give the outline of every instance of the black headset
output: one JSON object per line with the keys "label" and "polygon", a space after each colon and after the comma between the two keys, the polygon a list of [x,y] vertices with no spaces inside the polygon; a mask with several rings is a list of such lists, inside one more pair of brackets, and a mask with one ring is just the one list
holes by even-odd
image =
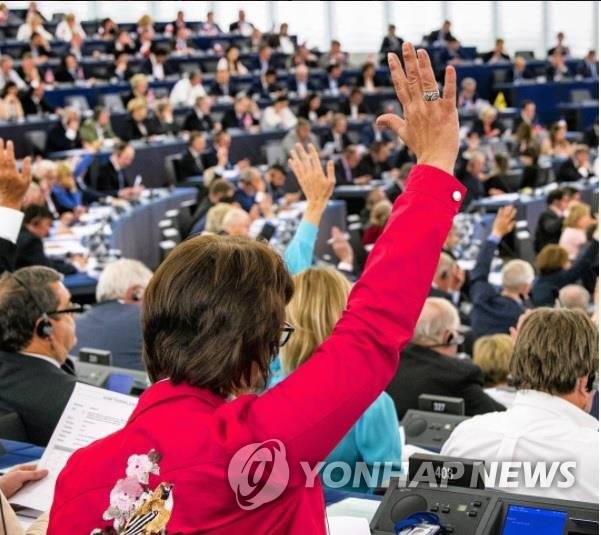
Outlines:
{"label": "black headset", "polygon": [[465,337],[460,334],[456,332],[450,332],[445,338],[443,342],[435,344],[426,345],[421,347],[431,348],[442,347],[446,347],[454,345],[461,345],[465,341]]}
{"label": "black headset", "polygon": [[41,315],[35,329],[35,334],[41,338],[49,338],[54,334],[54,329],[47,313],[44,308],[29,287],[19,279],[16,275],[12,274],[12,276],[17,283],[26,291],[37,308]]}
{"label": "black headset", "polygon": [[598,389],[598,385],[596,384],[597,380],[597,375],[594,371],[588,374],[588,375],[586,387],[586,391],[590,394],[593,390]]}

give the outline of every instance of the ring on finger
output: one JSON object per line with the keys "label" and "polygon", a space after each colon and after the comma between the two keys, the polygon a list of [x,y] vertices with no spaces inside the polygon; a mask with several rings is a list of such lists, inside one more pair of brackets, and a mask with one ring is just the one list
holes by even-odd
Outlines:
{"label": "ring on finger", "polygon": [[440,99],[440,93],[437,88],[436,90],[430,91],[423,91],[423,97],[424,101],[435,101],[439,99]]}

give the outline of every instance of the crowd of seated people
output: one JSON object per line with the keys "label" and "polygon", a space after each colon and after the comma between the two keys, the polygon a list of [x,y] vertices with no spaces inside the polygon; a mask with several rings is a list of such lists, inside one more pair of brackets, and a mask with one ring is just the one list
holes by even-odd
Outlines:
{"label": "crowd of seated people", "polygon": [[[68,359],[84,346],[111,350],[114,366],[149,371],[160,388],[177,389],[183,380],[224,397],[243,395],[272,366],[272,381],[263,397],[281,402],[287,388],[308,373],[331,375],[334,364],[321,370],[324,355],[346,351],[344,322],[358,330],[351,359],[364,360],[362,342],[374,347],[390,343],[396,360],[367,400],[349,400],[354,415],[331,436],[318,424],[328,443],[314,455],[327,462],[400,462],[402,447],[397,424],[423,393],[464,398],[469,420],[458,428],[442,451],[450,455],[496,460],[495,443],[514,432],[517,421],[526,440],[539,441],[539,430],[529,427],[540,412],[553,409],[576,433],[582,430],[582,463],[595,468],[590,448],[597,447],[596,422],[590,415],[592,383],[599,367],[591,358],[596,328],[591,321],[599,247],[593,208],[577,199],[578,189],[560,188],[547,194],[547,207],[531,232],[537,257],[533,263],[507,251],[507,242],[515,237],[516,211],[511,205],[500,208],[469,272],[463,270],[456,256],[457,228],[449,228],[454,213],[483,198],[541,186],[540,171],[552,160],[559,160],[557,179],[580,184],[594,176],[592,147],[573,143],[565,124],[540,125],[534,102],[523,102],[516,125],[502,122],[496,109],[478,97],[476,81],[465,78],[457,90],[459,111],[472,111],[473,121],[460,133],[443,177],[449,183],[445,192],[426,188],[420,151],[410,138],[393,136],[366,105],[364,96],[378,87],[373,64],[367,64],[356,87],[342,76],[351,59],[336,40],[322,56],[294,43],[283,26],[277,35],[262,35],[242,11],[229,30],[249,38],[258,62],[250,67],[243,62],[240,46],[232,44],[218,61],[212,86],[206,85],[199,69],[178,81],[167,98],[156,97],[148,80],[168,77],[167,56],[191,53],[191,32],[211,36],[221,31],[210,14],[198,29],[187,28],[183,12],[171,26],[172,50],[153,49],[154,22],[147,16],[139,21],[135,39],[106,19],[97,32],[114,45],[116,54],[138,54],[148,60],[148,72],[123,75],[130,88],[122,103],[127,113],[124,131],[115,132],[107,107],[98,107],[84,120],[79,110],[66,106],[48,137],[47,153],[83,148],[94,161],[81,173],[76,160],[35,162],[32,181],[11,204],[0,194],[1,207],[21,213],[16,235],[0,234],[0,311],[0,319],[0,385],[0,408],[19,413],[32,443],[46,445],[76,381]],[[177,164],[178,178],[202,177],[185,241],[154,273],[134,259],[121,259],[105,267],[98,280],[94,307],[78,316],[62,277],[82,271],[86,261],[75,254],[60,262],[46,256],[42,241],[51,232],[67,232],[93,202],[108,196],[134,200],[141,189],[125,173],[136,157],[135,141],[185,131],[186,147]],[[225,360],[230,343],[214,324],[204,325],[184,344],[198,361],[219,366],[211,379],[177,363],[182,340],[190,335],[190,326],[164,315],[169,304],[162,283],[182,298],[178,313],[192,317],[209,304],[231,313],[231,326],[245,330],[238,352],[256,356],[255,369],[243,370],[239,384],[229,376],[238,363]],[[366,193],[358,245],[336,227],[330,231],[334,266],[312,267],[319,226],[335,185],[364,187]],[[251,153],[236,162],[231,146],[236,131],[254,132],[284,130],[277,157],[267,167],[251,164]],[[258,226],[277,222],[277,215],[303,197],[302,218],[281,259],[263,243],[250,242]],[[29,87],[19,88],[9,61],[3,61],[4,92],[0,112],[22,102],[23,109],[44,110],[44,82],[29,74],[19,78]],[[80,71],[76,49],[85,33],[76,18],[66,15],[55,34],[70,45],[60,74],[75,84]],[[362,308],[362,274],[380,277],[369,289],[391,310],[366,325],[352,314]],[[445,63],[459,64],[462,52],[448,22],[427,36],[429,44],[444,45]],[[247,305],[236,292],[218,304],[210,293],[218,264],[227,268],[223,279],[248,288]],[[284,324],[281,350],[266,331],[249,331],[250,311]],[[289,87],[283,87],[272,63],[275,48],[297,61]],[[384,250],[394,258],[398,272],[411,269],[420,287],[419,305],[410,295],[414,282],[386,276]],[[42,34],[43,23],[36,11],[18,31],[22,40],[53,39]],[[571,498],[593,502],[599,491],[584,476]],[[402,54],[403,41],[391,26],[380,52]],[[397,340],[375,340],[372,333],[404,330],[400,364]],[[491,63],[509,61],[501,38],[484,60]],[[429,215],[409,205],[412,200],[440,203],[441,213]],[[550,55],[556,71],[569,51],[560,41]],[[321,87],[310,87],[309,67],[326,70]],[[563,331],[580,340],[577,349],[556,343]],[[536,359],[552,359],[545,378],[536,373]],[[554,430],[557,451],[562,453],[568,430]],[[339,97],[339,106],[325,108],[321,98],[326,94]],[[258,75],[248,88],[238,84],[248,70]],[[102,161],[93,158],[100,145],[110,148],[110,156]],[[217,116],[212,108],[225,97],[231,106]],[[506,177],[516,167],[522,175],[517,188]],[[353,120],[365,121],[360,136],[348,128]],[[570,380],[559,380],[561,362],[569,366]],[[253,270],[251,278],[236,279],[236,268]],[[383,297],[389,284],[398,299],[394,305]],[[187,107],[183,122],[177,123],[173,110]],[[69,467],[60,485],[72,484],[73,466]],[[265,335],[260,355],[254,352],[254,340]],[[13,373],[22,374],[21,389],[9,381]],[[297,113],[292,105],[292,92],[303,99]],[[475,429],[482,435],[477,451],[471,441]],[[0,166],[11,167],[3,145]],[[413,258],[422,255],[428,268],[423,270]],[[333,381],[338,396],[351,395]],[[74,498],[61,494],[67,511]],[[54,392],[51,407],[45,404],[48,390]],[[407,328],[396,319],[411,315]],[[501,274],[497,285],[490,278],[494,270]],[[362,254],[368,258],[367,269],[357,260]],[[449,221],[431,231],[439,217]],[[298,427],[314,425],[302,416]],[[293,175],[296,187],[284,187]],[[54,510],[55,522],[65,511]]]}

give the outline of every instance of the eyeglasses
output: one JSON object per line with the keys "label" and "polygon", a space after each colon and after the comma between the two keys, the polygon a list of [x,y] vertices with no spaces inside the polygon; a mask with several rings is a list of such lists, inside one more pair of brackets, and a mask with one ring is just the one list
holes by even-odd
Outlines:
{"label": "eyeglasses", "polygon": [[292,325],[287,322],[284,322],[284,326],[282,327],[281,332],[279,343],[279,346],[282,347],[288,342],[292,334],[295,330],[295,329]]}
{"label": "eyeglasses", "polygon": [[48,316],[53,316],[63,314],[72,314],[81,313],[84,311],[84,307],[81,305],[69,303],[69,308],[52,311],[45,314]]}

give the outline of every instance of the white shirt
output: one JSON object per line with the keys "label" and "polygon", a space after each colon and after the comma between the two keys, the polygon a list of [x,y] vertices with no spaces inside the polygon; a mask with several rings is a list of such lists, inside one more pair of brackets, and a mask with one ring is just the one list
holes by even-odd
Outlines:
{"label": "white shirt", "polygon": [[0,238],[1,238],[16,244],[17,239],[20,231],[24,215],[24,213],[18,210],[13,209],[0,206]]}
{"label": "white shirt", "polygon": [[[226,57],[222,57],[217,64],[216,70],[230,70],[228,62]],[[241,75],[248,74],[248,70],[241,61],[238,61],[238,67],[237,65],[238,72],[236,73],[230,71],[230,74],[235,75]]]}
{"label": "white shirt", "polygon": [[202,83],[193,86],[188,78],[183,78],[174,85],[170,95],[170,101],[173,106],[194,106],[197,98],[201,96],[206,96],[206,92],[202,84]]}
{"label": "white shirt", "polygon": [[[19,28],[17,34],[16,39],[20,41],[30,41],[32,33],[34,32],[31,25],[28,23],[23,23]],[[40,25],[36,28],[35,33],[40,34],[45,40],[49,41],[53,41],[53,36]]]}
{"label": "white shirt", "polygon": [[272,129],[277,128],[288,129],[293,127],[297,124],[297,119],[290,108],[284,108],[279,114],[272,105],[264,110],[261,120],[261,129]]}
{"label": "white shirt", "polygon": [[[505,488],[500,490],[555,499],[563,499],[599,503],[599,422],[593,417],[561,397],[531,390],[519,390],[512,405],[507,411],[479,415],[463,422],[456,428],[442,448],[442,455],[484,460],[489,470],[491,461],[510,461],[533,462],[574,461],[577,467],[571,471],[576,481],[571,488],[560,488],[555,484],[547,488],[524,488],[522,474],[520,478],[521,484],[517,489]],[[560,473],[554,481],[565,481]]]}
{"label": "white shirt", "polygon": [[47,361],[48,362],[59,368],[61,367],[58,361],[50,357],[34,353],[20,352],[21,354],[36,358]]}
{"label": "white shirt", "polygon": [[284,36],[280,35],[279,38],[279,51],[285,54],[290,55],[294,54],[295,50],[294,44],[292,40],[289,36]]}
{"label": "white shirt", "polygon": [[5,84],[9,81],[14,82],[17,86],[19,90],[27,89],[27,85],[25,82],[13,68],[6,74],[0,71],[0,87],[4,87]]}
{"label": "white shirt", "polygon": [[85,39],[86,35],[83,29],[79,23],[76,23],[74,28],[71,28],[67,22],[63,19],[57,26],[55,34],[57,39],[67,42],[70,42],[75,32]]}

